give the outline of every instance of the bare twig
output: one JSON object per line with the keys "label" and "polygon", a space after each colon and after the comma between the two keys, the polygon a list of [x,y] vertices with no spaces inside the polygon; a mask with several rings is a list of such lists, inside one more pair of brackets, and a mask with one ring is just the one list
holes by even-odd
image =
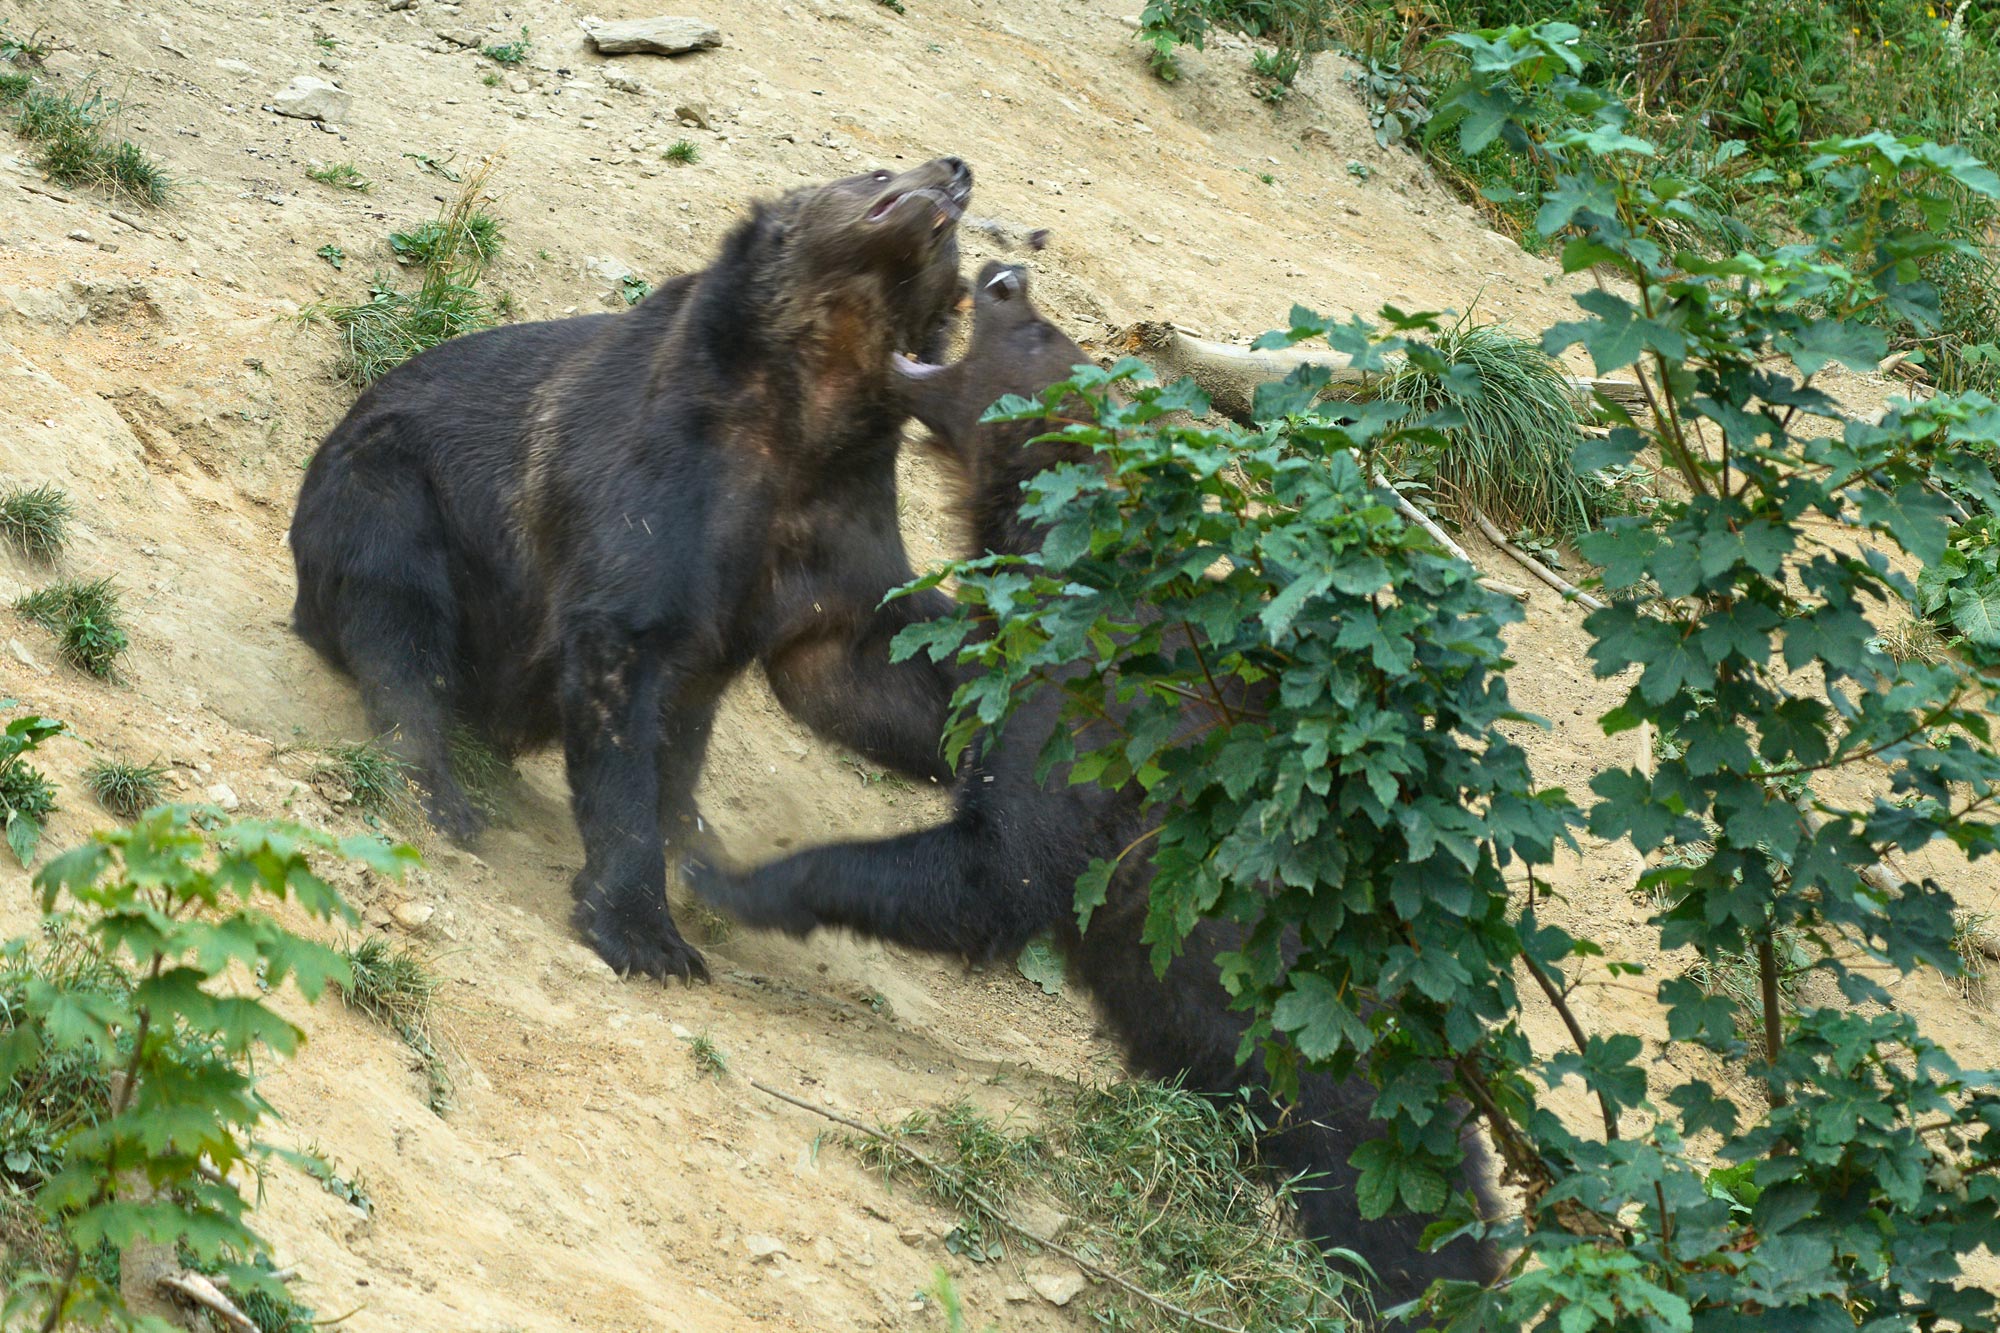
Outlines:
{"label": "bare twig", "polygon": [[1569,600],[1573,600],[1591,610],[1602,610],[1607,606],[1603,601],[1577,588],[1531,555],[1508,540],[1492,521],[1478,510],[1471,510],[1470,514],[1475,523],[1489,540]]}
{"label": "bare twig", "polygon": [[[1451,554],[1468,564],[1478,568],[1468,552],[1453,539],[1445,530],[1426,515],[1392,486],[1382,472],[1378,470],[1372,475],[1376,486],[1392,494],[1397,511],[1407,520],[1416,524]],[[1482,586],[1521,602],[1528,601],[1528,593],[1526,589],[1482,575],[1479,580]]]}
{"label": "bare twig", "polygon": [[63,204],[71,204],[76,202],[73,198],[60,192],[45,188],[37,184],[24,181],[17,183],[27,192],[51,199]]}
{"label": "bare twig", "polygon": [[[1075,1263],[1081,1270],[1103,1281],[1109,1282],[1180,1320],[1221,1333],[1246,1333],[1233,1325],[1219,1323],[1175,1305],[1052,1240],[1041,1236],[1010,1219],[994,1200],[960,1178],[959,1183],[965,1194],[999,1225],[1015,1235]],[[886,1145],[936,1176],[952,1177],[942,1164],[903,1142],[861,1122],[817,1106],[751,1078],[749,1084],[761,1092]]]}
{"label": "bare twig", "polygon": [[213,1313],[234,1333],[260,1333],[258,1325],[246,1315],[205,1275],[191,1271],[161,1275],[157,1280],[159,1286]]}
{"label": "bare twig", "polygon": [[[1559,989],[1533,959],[1524,951],[1520,956],[1522,961],[1556,1011],[1580,1056],[1587,1054],[1587,1040],[1579,1024]],[[1615,1110],[1605,1094],[1598,1091],[1597,1097],[1608,1142],[1620,1138]]]}
{"label": "bare twig", "polygon": [[151,235],[159,235],[154,229],[122,212],[112,209],[106,209],[106,214],[114,221],[131,229]]}

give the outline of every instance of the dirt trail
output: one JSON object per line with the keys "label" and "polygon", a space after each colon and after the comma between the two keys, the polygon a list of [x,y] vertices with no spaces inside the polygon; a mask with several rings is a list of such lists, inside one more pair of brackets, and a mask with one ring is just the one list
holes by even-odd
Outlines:
{"label": "dirt trail", "polygon": [[[911,0],[906,17],[866,0],[700,0],[673,8],[721,23],[723,48],[678,61],[589,54],[569,4],[189,1],[0,0],[0,22],[57,40],[46,74],[70,89],[94,80],[124,106],[117,130],[156,153],[177,180],[170,209],[141,216],[41,182],[20,142],[0,135],[0,481],[59,481],[83,507],[64,573],[118,576],[134,631],[120,682],[103,686],[60,666],[41,632],[0,612],[0,690],[74,726],[49,755],[64,807],[45,845],[66,846],[103,820],[76,777],[97,751],[172,762],[183,795],[226,784],[244,811],[353,827],[353,812],[314,788],[302,744],[365,734],[352,693],[289,634],[292,576],[284,535],[302,463],[352,397],[332,376],[332,337],[297,317],[314,300],[360,300],[372,270],[394,271],[385,234],[431,216],[452,185],[435,173],[501,154],[492,185],[507,244],[487,284],[532,319],[617,303],[597,259],[658,279],[699,266],[750,197],[878,164],[955,152],[975,165],[974,216],[1053,233],[1035,264],[1043,306],[1086,342],[1134,318],[1172,318],[1223,338],[1278,324],[1295,299],[1341,315],[1381,304],[1479,310],[1532,330],[1567,314],[1566,282],[1449,197],[1408,154],[1378,150],[1338,60],[1323,60],[1279,110],[1249,95],[1245,47],[1220,41],[1172,87],[1150,78],[1126,20],[1134,0]],[[405,899],[436,909],[421,929],[446,975],[457,1105],[440,1119],[396,1038],[333,1005],[301,1013],[311,1044],[270,1086],[285,1143],[317,1148],[366,1180],[376,1211],[367,1219],[288,1167],[274,1172],[259,1219],[320,1310],[359,1331],[933,1329],[937,1316],[911,1300],[941,1263],[957,1276],[973,1318],[1020,1330],[1085,1327],[1086,1316],[1030,1295],[1012,1264],[972,1267],[943,1250],[952,1218],[880,1183],[808,1117],[748,1090],[746,1074],[867,1119],[961,1095],[1003,1111],[1049,1081],[1115,1069],[1088,1013],[1003,969],[973,971],[839,938],[797,944],[742,932],[708,945],[717,983],[700,989],[618,982],[569,932],[567,884],[579,858],[558,763],[531,758],[507,824],[468,852],[432,845],[429,868],[402,890],[352,885],[376,930]],[[940,796],[887,783],[792,725],[757,684],[728,699],[700,800],[736,855],[911,825],[942,810]],[[1590,680],[1575,614],[1539,591],[1517,636],[1516,696],[1554,725],[1528,741],[1543,779],[1580,791],[1596,766],[1628,756],[1593,723],[1618,687]],[[1622,856],[1563,867],[1555,886],[1609,947],[1654,962]],[[1922,978],[1903,997],[1969,1060],[2000,1056],[1994,1014]],[[914,457],[904,463],[908,537],[919,564],[955,549],[939,476]],[[325,129],[259,109],[303,73],[332,79],[355,96],[348,121]],[[1649,997],[1597,986],[1579,998],[1584,1019],[1654,1022]],[[504,71],[440,32],[508,36],[534,34],[527,65]],[[28,921],[26,876],[0,866],[0,926]],[[312,164],[356,163],[373,190],[341,192],[305,178]],[[696,1071],[684,1038],[709,1033],[734,1071],[719,1079]],[[0,554],[0,601],[45,576]],[[699,163],[677,168],[660,155],[682,137],[699,146]],[[995,251],[990,236],[967,228],[968,265]],[[631,0],[605,0],[604,18],[656,12]]]}

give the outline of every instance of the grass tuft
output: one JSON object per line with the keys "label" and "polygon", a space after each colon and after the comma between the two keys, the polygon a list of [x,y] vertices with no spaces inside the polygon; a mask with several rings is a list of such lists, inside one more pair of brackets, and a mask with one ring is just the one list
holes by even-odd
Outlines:
{"label": "grass tuft", "polygon": [[1959,975],[1953,979],[1963,999],[1983,1004],[1989,1001],[1991,990],[1988,983],[1995,962],[2000,960],[2000,913],[1960,909],[1953,913],[1954,931],[1951,944],[1961,963]]}
{"label": "grass tuft", "polygon": [[[930,1171],[890,1145],[866,1139],[857,1146],[864,1157],[964,1213],[954,1250],[977,1261],[1001,1257],[1013,1241],[987,1205],[1006,1207],[1024,1195],[1041,1194],[1068,1218],[1063,1243],[1093,1255],[1168,1302],[1251,1333],[1349,1328],[1365,1299],[1351,1282],[1327,1267],[1312,1244],[1289,1233],[1258,1175],[1252,1147],[1255,1126],[1241,1102],[1218,1103],[1171,1086],[1135,1081],[1050,1094],[1035,1128],[1001,1126],[964,1103],[913,1116],[885,1132],[894,1142],[914,1145],[940,1169]],[[1106,1289],[1092,1317],[1107,1328],[1163,1333],[1184,1327],[1153,1306]]]}
{"label": "grass tuft", "polygon": [[339,162],[306,169],[308,179],[334,188],[358,192],[368,192],[372,187],[372,183],[352,162]]}
{"label": "grass tuft", "polygon": [[23,71],[15,70],[0,70],[0,105],[7,105],[17,103],[28,94],[33,84],[32,76]]}
{"label": "grass tuft", "polygon": [[112,676],[117,659],[130,643],[123,629],[117,591],[108,577],[92,581],[60,580],[15,601],[15,610],[55,634],[59,652],[69,663],[102,680]]}
{"label": "grass tuft", "polygon": [[160,802],[164,788],[161,780],[168,770],[164,765],[103,761],[86,768],[81,775],[85,786],[104,808],[118,818],[130,821]]}
{"label": "grass tuft", "polygon": [[699,160],[699,150],[696,144],[689,140],[681,139],[671,144],[663,153],[664,159],[677,165],[692,165]]}
{"label": "grass tuft", "polygon": [[424,350],[467,332],[492,325],[495,313],[476,287],[502,236],[496,223],[476,206],[491,163],[471,175],[439,218],[414,231],[391,236],[419,249],[410,256],[422,269],[423,279],[415,293],[398,291],[380,274],[372,282],[368,301],[356,305],[321,307],[311,313],[333,323],[342,339],[340,374],[364,387]]}
{"label": "grass tuft", "polygon": [[452,774],[471,800],[489,819],[498,816],[500,799],[516,784],[519,776],[509,759],[471,727],[461,724],[453,727],[447,738]]}
{"label": "grass tuft", "polygon": [[48,562],[59,555],[67,541],[67,524],[75,511],[65,491],[51,483],[32,488],[16,487],[0,494],[0,534],[32,558]]}
{"label": "grass tuft", "polygon": [[325,760],[313,770],[314,776],[328,778],[345,787],[355,805],[365,813],[379,815],[394,811],[408,800],[409,790],[405,764],[377,742],[371,740],[325,747],[321,752]]}
{"label": "grass tuft", "polygon": [[416,1056],[429,1088],[428,1104],[440,1116],[450,1106],[452,1083],[438,1047],[435,998],[441,984],[428,957],[416,950],[394,944],[380,935],[367,936],[343,951],[352,976],[343,986],[343,996],[350,1005],[392,1028]]}
{"label": "grass tuft", "polygon": [[105,102],[100,92],[88,97],[29,88],[12,100],[17,106],[15,129],[21,136],[41,145],[35,164],[58,184],[101,187],[151,208],[165,203],[170,183],[163,169],[144,150],[128,141],[106,143],[99,120],[101,113],[116,109]]}
{"label": "grass tuft", "polygon": [[[1582,404],[1558,366],[1534,343],[1495,325],[1470,323],[1469,315],[1441,331],[1433,344],[1436,356],[1427,366],[1414,357],[1381,384],[1380,398],[1406,404],[1418,415],[1449,407],[1463,413],[1465,425],[1445,431],[1445,444],[1420,456],[1411,451],[1394,460],[1400,470],[1432,484],[1446,502],[1480,509],[1506,527],[1523,526],[1543,535],[1564,537],[1588,528],[1599,513],[1602,487],[1578,475],[1570,462],[1584,421]],[[1467,371],[1476,377],[1476,386],[1451,377]]]}

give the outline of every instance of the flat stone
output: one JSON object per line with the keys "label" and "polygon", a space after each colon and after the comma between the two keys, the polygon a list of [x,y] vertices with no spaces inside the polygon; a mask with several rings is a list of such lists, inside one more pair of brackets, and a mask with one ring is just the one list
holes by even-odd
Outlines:
{"label": "flat stone", "polygon": [[352,96],[332,83],[312,76],[299,76],[275,96],[270,109],[281,115],[319,121],[345,121],[352,108]]}
{"label": "flat stone", "polygon": [[405,901],[397,904],[390,909],[389,915],[398,925],[411,932],[420,931],[427,925],[435,913],[435,907],[427,903],[412,901]]}
{"label": "flat stone", "polygon": [[235,811],[240,804],[239,799],[230,787],[226,784],[218,782],[207,787],[206,792],[209,801],[226,811]]}
{"label": "flat stone", "polygon": [[776,1238],[759,1234],[751,1234],[744,1237],[744,1245],[754,1262],[769,1262],[779,1255],[787,1253],[784,1244]]}
{"label": "flat stone", "polygon": [[612,89],[630,94],[640,95],[650,91],[644,83],[628,74],[615,70],[605,70],[602,76],[606,85]]}
{"label": "flat stone", "polygon": [[1082,1274],[1073,1270],[1050,1271],[1029,1275],[1027,1284],[1045,1300],[1058,1307],[1065,1306],[1085,1289],[1086,1281]]}
{"label": "flat stone", "polygon": [[594,48],[602,54],[643,54],[676,55],[719,46],[723,40],[720,29],[702,20],[684,17],[663,16],[654,18],[611,21],[584,19],[583,26],[586,37]]}
{"label": "flat stone", "polygon": [[673,113],[678,121],[705,130],[712,129],[706,104],[695,102],[677,105]]}
{"label": "flat stone", "polygon": [[477,30],[468,28],[452,28],[438,31],[437,35],[443,40],[459,47],[476,49],[483,46],[486,41],[485,34]]}

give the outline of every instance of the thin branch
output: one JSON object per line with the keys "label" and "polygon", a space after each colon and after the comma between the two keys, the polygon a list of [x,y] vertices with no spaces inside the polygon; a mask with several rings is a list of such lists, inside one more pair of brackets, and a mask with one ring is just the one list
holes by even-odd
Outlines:
{"label": "thin branch", "polygon": [[747,1079],[750,1086],[777,1099],[814,1114],[885,1145],[934,1175],[955,1180],[965,1193],[992,1220],[1020,1238],[1066,1258],[1097,1279],[1107,1281],[1177,1319],[1220,1333],[1247,1333],[1241,1328],[1208,1319],[1171,1303],[1055,1241],[1045,1238],[1009,1218],[995,1201],[932,1158],[896,1138],[853,1119],[812,1104],[754,1079]]}
{"label": "thin branch", "polygon": [[1771,931],[1767,928],[1758,936],[1757,954],[1767,1070],[1766,1083],[1768,1104],[1774,1110],[1784,1107],[1789,1101],[1777,1071],[1783,1039],[1777,966]]}
{"label": "thin branch", "polygon": [[[1522,961],[1560,1017],[1579,1055],[1585,1054],[1587,1045],[1585,1035],[1561,992],[1530,955],[1524,952],[1520,955]],[[1606,1095],[1600,1091],[1596,1093],[1605,1130],[1607,1141],[1619,1140],[1616,1112]]]}
{"label": "thin branch", "polygon": [[1606,603],[1563,579],[1534,557],[1510,541],[1486,515],[1477,509],[1469,511],[1475,523],[1490,541],[1564,596],[1566,600],[1572,600],[1591,610],[1604,610]]}
{"label": "thin branch", "polygon": [[[1456,558],[1478,569],[1469,553],[1439,525],[1394,488],[1380,470],[1376,469],[1372,474],[1375,485],[1393,496],[1395,507],[1406,520],[1416,524]],[[1529,600],[1527,590],[1481,574],[1478,580],[1482,586],[1521,602]]]}
{"label": "thin branch", "polygon": [[234,1333],[260,1333],[259,1326],[251,1319],[207,1276],[191,1271],[163,1274],[157,1278],[157,1285],[213,1313]]}

